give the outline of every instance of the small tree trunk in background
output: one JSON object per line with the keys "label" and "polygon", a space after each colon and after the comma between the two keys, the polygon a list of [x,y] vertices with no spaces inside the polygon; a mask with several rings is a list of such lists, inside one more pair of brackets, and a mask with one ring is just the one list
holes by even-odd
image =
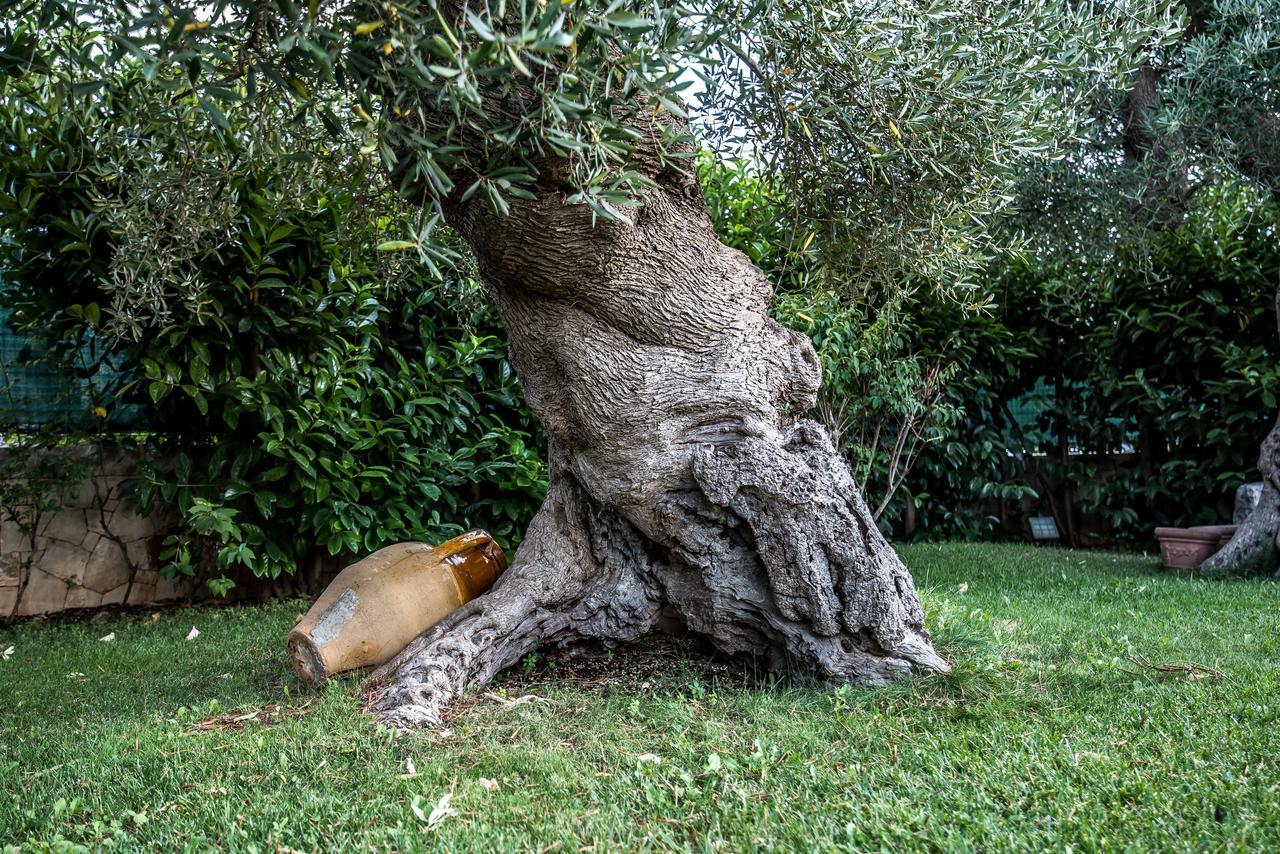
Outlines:
{"label": "small tree trunk in background", "polygon": [[[1215,574],[1245,574],[1280,573],[1280,475],[1280,416],[1261,446],[1258,467],[1264,483],[1258,503],[1240,526],[1230,542],[1201,566],[1202,571]],[[1275,300],[1277,326],[1280,330],[1280,285],[1278,283]],[[1280,203],[1280,195],[1275,200]]]}
{"label": "small tree trunk in background", "polygon": [[1263,479],[1263,488],[1258,502],[1227,545],[1203,564],[1201,570],[1212,574],[1249,575],[1277,572],[1280,567],[1280,549],[1277,544],[1280,536],[1280,418],[1263,442],[1258,467]]}
{"label": "small tree trunk in background", "polygon": [[16,590],[14,602],[6,619],[6,623],[13,623],[16,619],[29,581],[36,552],[37,529],[40,518],[37,514],[31,530],[23,535],[28,539],[26,555],[19,562],[19,583]]}
{"label": "small tree trunk in background", "polygon": [[366,685],[369,704],[384,720],[400,725],[436,724],[443,706],[462,692],[481,686],[540,644],[562,644],[585,638],[628,642],[673,617],[729,653],[750,653],[771,667],[835,681],[882,682],[911,671],[947,669],[931,645],[910,574],[881,534],[825,429],[801,416],[813,406],[820,379],[819,361],[808,339],[768,318],[772,287],[747,258],[717,240],[697,179],[655,160],[653,179],[630,223],[598,221],[585,205],[566,205],[550,166],[536,201],[514,201],[508,217],[495,216],[477,200],[446,206],[449,221],[475,250],[481,274],[506,323],[511,356],[528,402],[549,435],[549,492],[509,568],[492,591],[460,609],[372,675]]}
{"label": "small tree trunk in background", "polygon": [[[1079,545],[1075,524],[1074,503],[1075,486],[1071,480],[1070,469],[1070,447],[1067,428],[1067,419],[1063,417],[1058,420],[1058,451],[1060,470],[1059,483],[1057,487],[1060,492],[1060,511],[1063,524],[1061,533],[1065,538],[1065,545],[1073,548]],[[1058,375],[1055,380],[1055,394],[1060,412],[1064,412],[1065,400],[1063,375]]]}

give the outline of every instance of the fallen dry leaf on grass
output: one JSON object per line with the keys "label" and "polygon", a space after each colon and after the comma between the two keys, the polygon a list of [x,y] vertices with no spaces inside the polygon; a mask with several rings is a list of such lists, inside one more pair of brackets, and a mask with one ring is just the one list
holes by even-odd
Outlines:
{"label": "fallen dry leaf on grass", "polygon": [[99,642],[107,642],[105,643],[113,642],[116,638],[115,633],[113,632],[99,638]]}
{"label": "fallen dry leaf on grass", "polygon": [[278,704],[271,704],[258,709],[245,712],[230,712],[202,720],[195,724],[194,728],[199,731],[239,731],[244,729],[246,723],[253,722],[263,725],[271,725],[278,724],[291,717],[297,717],[305,714],[311,702],[294,707],[285,707]]}
{"label": "fallen dry leaf on grass", "polygon": [[189,641],[196,639],[200,635],[199,631],[194,625],[186,636],[186,640]]}
{"label": "fallen dry leaf on grass", "polygon": [[1201,680],[1208,679],[1216,681],[1225,678],[1225,674],[1213,668],[1193,662],[1185,663],[1154,663],[1140,656],[1125,656],[1127,661],[1139,667],[1139,671],[1124,670],[1132,675],[1149,675],[1155,679],[1183,678],[1189,680]]}

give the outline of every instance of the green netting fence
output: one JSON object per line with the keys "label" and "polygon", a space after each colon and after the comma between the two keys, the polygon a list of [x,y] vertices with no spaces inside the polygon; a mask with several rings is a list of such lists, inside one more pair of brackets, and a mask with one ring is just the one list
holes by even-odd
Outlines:
{"label": "green netting fence", "polygon": [[[56,358],[37,342],[9,326],[10,310],[0,306],[0,431],[22,432],[63,427],[69,432],[106,427],[115,430],[133,430],[140,426],[143,412],[140,406],[120,404],[115,395],[127,380],[107,359],[102,359],[93,341],[69,360]],[[5,285],[0,280],[0,292]]]}

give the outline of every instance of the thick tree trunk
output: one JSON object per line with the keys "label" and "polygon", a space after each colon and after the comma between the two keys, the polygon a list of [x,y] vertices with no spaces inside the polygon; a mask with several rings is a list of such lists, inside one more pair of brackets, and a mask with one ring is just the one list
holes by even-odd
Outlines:
{"label": "thick tree trunk", "polygon": [[594,221],[587,206],[565,204],[558,187],[544,185],[537,201],[515,203],[509,216],[498,217],[476,202],[448,206],[449,220],[475,250],[483,279],[506,321],[512,358],[530,406],[550,436],[550,493],[497,587],[432,629],[371,676],[366,686],[369,705],[383,719],[399,725],[436,724],[444,705],[463,692],[481,686],[540,644],[562,644],[587,637],[626,642],[673,618],[709,638],[723,651],[756,655],[773,667],[839,681],[882,682],[917,668],[947,669],[931,645],[911,576],[882,535],[824,429],[800,417],[813,405],[821,377],[811,342],[767,317],[772,287],[746,257],[718,242],[696,179],[677,170],[654,166],[655,188],[647,191],[631,222]]}

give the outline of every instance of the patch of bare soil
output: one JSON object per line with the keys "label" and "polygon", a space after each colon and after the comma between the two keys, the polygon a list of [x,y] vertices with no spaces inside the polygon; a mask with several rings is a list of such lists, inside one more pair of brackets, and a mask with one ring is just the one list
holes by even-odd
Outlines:
{"label": "patch of bare soil", "polygon": [[580,689],[606,693],[612,690],[642,690],[654,685],[670,686],[675,681],[686,683],[695,680],[731,687],[757,686],[771,678],[760,663],[747,658],[725,656],[699,636],[652,633],[631,643],[608,646],[601,642],[586,642],[564,647],[539,651],[508,670],[499,683],[510,691],[519,691],[545,685],[571,685]]}
{"label": "patch of bare soil", "polygon": [[153,603],[131,604],[111,603],[95,607],[66,609],[46,614],[16,616],[8,622],[0,620],[0,627],[29,623],[39,623],[57,626],[78,623],[98,623],[110,620],[155,620],[162,614],[183,610],[202,612],[241,607],[254,604],[235,600],[219,600],[213,599],[195,600],[180,599]]}

